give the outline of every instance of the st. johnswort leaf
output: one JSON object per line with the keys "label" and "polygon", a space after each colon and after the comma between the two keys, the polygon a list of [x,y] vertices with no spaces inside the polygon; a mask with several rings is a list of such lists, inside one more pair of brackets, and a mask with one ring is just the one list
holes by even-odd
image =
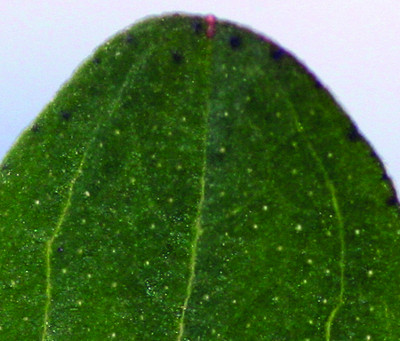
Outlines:
{"label": "st. johnswort leaf", "polygon": [[400,340],[400,228],[398,200],[392,184],[376,154],[321,83],[285,49],[245,28],[209,17],[174,15],[147,19],[114,36],[88,58],[9,151],[2,163],[0,173],[0,340],[136,340],[140,341],[281,340],[378,340]]}

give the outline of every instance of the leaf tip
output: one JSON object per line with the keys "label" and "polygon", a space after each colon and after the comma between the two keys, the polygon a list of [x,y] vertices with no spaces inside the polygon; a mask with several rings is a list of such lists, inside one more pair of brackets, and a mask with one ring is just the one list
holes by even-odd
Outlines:
{"label": "leaf tip", "polygon": [[215,16],[210,14],[205,17],[205,20],[207,25],[206,36],[209,38],[213,38],[216,32],[216,21],[217,21]]}

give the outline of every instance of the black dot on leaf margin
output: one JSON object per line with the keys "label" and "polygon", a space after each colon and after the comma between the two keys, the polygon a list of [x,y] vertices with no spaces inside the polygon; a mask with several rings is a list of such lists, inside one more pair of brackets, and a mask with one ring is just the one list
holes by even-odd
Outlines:
{"label": "black dot on leaf margin", "polygon": [[319,89],[323,88],[323,87],[322,83],[318,80],[316,79],[314,82],[316,88]]}
{"label": "black dot on leaf margin", "polygon": [[394,193],[392,196],[387,199],[387,204],[390,206],[399,206],[399,203],[396,195]]}
{"label": "black dot on leaf margin", "polygon": [[347,135],[350,141],[357,141],[362,139],[362,137],[357,127],[353,124],[352,124],[349,130],[348,135]]}
{"label": "black dot on leaf margin", "polygon": [[171,53],[173,61],[178,64],[182,63],[183,59],[183,58],[182,54],[179,53],[175,51],[172,51]]}
{"label": "black dot on leaf margin", "polygon": [[35,133],[37,133],[40,129],[39,125],[36,123],[32,125],[30,130]]}
{"label": "black dot on leaf margin", "polygon": [[277,61],[282,59],[286,54],[286,51],[284,49],[277,46],[273,46],[270,53],[272,58]]}
{"label": "black dot on leaf margin", "polygon": [[125,41],[127,44],[131,44],[134,40],[133,36],[131,35],[133,34],[127,33],[125,36]]}
{"label": "black dot on leaf margin", "polygon": [[60,114],[63,119],[67,121],[70,120],[71,116],[71,113],[67,111],[61,111]]}
{"label": "black dot on leaf margin", "polygon": [[200,20],[196,20],[192,23],[192,27],[194,31],[196,34],[200,34],[203,30],[203,25],[201,21]]}
{"label": "black dot on leaf margin", "polygon": [[5,171],[9,169],[10,167],[11,166],[7,163],[5,163],[1,165],[0,169],[3,171]]}
{"label": "black dot on leaf margin", "polygon": [[232,49],[236,49],[240,47],[242,45],[242,41],[241,37],[237,36],[231,36],[229,41],[230,43],[230,45]]}
{"label": "black dot on leaf margin", "polygon": [[381,180],[385,181],[389,181],[390,179],[390,178],[386,172],[384,171],[381,176]]}

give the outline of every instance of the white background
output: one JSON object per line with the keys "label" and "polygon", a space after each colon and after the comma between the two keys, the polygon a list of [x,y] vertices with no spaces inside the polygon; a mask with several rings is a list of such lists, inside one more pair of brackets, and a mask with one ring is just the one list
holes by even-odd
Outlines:
{"label": "white background", "polygon": [[20,133],[35,117],[51,99],[59,88],[71,75],[74,69],[99,45],[118,31],[140,19],[150,15],[177,12],[204,14],[212,13],[221,19],[227,19],[245,25],[269,37],[294,54],[310,68],[330,91],[357,124],[360,130],[372,144],[383,161],[399,192],[400,184],[400,0],[309,0],[217,1],[201,0],[195,1],[109,0],[53,0],[49,1],[15,0],[0,0],[0,160]]}

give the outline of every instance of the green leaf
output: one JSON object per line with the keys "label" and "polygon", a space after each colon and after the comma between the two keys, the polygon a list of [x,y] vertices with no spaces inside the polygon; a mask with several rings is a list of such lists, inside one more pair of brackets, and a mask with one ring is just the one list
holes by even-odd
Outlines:
{"label": "green leaf", "polygon": [[376,154],[318,80],[285,50],[255,33],[230,23],[207,18],[177,15],[145,20],[120,33],[100,47],[75,73],[8,153],[1,166],[0,199],[0,339],[5,340],[314,340],[400,340],[400,231],[398,198]]}

